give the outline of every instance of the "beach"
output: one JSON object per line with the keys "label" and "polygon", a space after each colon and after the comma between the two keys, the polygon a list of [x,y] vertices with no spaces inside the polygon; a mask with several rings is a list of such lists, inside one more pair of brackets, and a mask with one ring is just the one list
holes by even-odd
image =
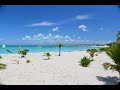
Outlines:
{"label": "beach", "polygon": [[[0,59],[0,63],[3,63],[7,65],[7,68],[3,70],[0,70],[0,84],[3,85],[113,85],[117,84],[116,80],[118,80],[118,72],[110,70],[105,71],[102,65],[103,63],[108,62],[113,63],[111,58],[106,55],[107,54],[103,52],[97,54],[99,55],[94,57],[94,61],[92,62],[91,63],[89,67],[82,67],[79,63],[80,59],[85,56],[88,56],[89,58],[89,53],[88,53],[85,51],[74,51],[72,52],[61,52],[61,56],[58,56],[58,52],[51,52],[52,55],[48,61],[46,56],[43,56],[44,53],[29,53],[24,57],[26,58],[20,58],[20,55],[18,54],[2,54],[0,55],[4,58],[2,59]],[[14,61],[12,60],[19,60],[20,62],[20,64],[18,64]],[[30,60],[31,61],[30,63],[26,63],[26,60]]]}

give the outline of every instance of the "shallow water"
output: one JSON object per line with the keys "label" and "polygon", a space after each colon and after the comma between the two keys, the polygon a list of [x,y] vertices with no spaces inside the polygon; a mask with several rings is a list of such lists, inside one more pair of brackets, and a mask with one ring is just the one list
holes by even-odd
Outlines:
{"label": "shallow water", "polygon": [[[29,53],[33,53],[44,52],[58,52],[59,49],[58,46],[44,46],[30,45],[24,45],[20,46],[16,45],[6,45],[6,47],[7,48],[2,48],[2,45],[0,45],[0,54],[8,54],[10,53],[6,52],[6,49],[7,49],[11,50],[15,55],[18,51],[18,48],[22,49],[20,50],[27,49],[29,50]],[[91,49],[97,49],[102,47],[106,47],[104,46],[96,46],[98,47],[94,46],[90,46],[84,45],[85,46],[81,45],[79,46],[63,46],[61,49],[61,51],[77,51]]]}

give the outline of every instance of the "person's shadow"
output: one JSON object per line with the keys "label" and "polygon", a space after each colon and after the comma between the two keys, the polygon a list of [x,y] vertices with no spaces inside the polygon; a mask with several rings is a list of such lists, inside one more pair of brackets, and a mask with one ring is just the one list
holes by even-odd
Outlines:
{"label": "person's shadow", "polygon": [[99,80],[105,83],[105,85],[117,85],[118,83],[119,78],[115,76],[113,77],[109,77],[111,76],[106,77],[96,76],[98,80]]}

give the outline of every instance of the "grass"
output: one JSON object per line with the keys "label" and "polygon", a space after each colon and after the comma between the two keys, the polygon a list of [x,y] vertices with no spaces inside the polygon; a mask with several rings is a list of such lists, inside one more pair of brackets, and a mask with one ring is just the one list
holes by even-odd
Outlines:
{"label": "grass", "polygon": [[81,66],[86,67],[88,67],[90,63],[92,60],[89,58],[85,56],[82,58],[81,58],[80,62],[79,62]]}
{"label": "grass", "polygon": [[0,63],[0,70],[5,69],[6,69],[6,66],[8,65]]}
{"label": "grass", "polygon": [[32,61],[28,60],[27,59],[26,63],[30,63]]}

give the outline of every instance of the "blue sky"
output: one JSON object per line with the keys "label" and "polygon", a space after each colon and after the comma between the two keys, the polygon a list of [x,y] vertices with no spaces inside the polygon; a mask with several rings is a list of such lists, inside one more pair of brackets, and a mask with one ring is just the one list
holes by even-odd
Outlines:
{"label": "blue sky", "polygon": [[0,9],[0,32],[1,30],[0,37],[0,44],[19,44],[17,45],[24,44],[32,44],[30,45],[39,44],[55,44],[59,43],[70,44],[93,43],[108,43],[115,40],[116,39],[115,35],[118,30],[120,30],[120,11],[117,5],[6,5],[1,8]]}

